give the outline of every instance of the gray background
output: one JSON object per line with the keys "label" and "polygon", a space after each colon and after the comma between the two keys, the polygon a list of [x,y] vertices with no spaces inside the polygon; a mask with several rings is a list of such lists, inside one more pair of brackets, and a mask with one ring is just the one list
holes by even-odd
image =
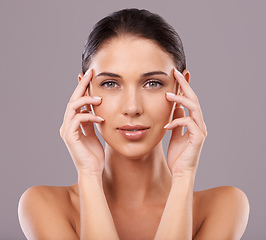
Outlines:
{"label": "gray background", "polygon": [[[215,1],[211,0],[201,1],[126,1],[122,0],[112,1],[28,1],[24,0],[12,1],[0,0],[0,11],[1,40],[0,49],[1,68],[0,77],[1,81],[0,92],[0,152],[1,166],[0,170],[1,198],[0,210],[1,216],[0,233],[1,239],[25,239],[18,222],[17,209],[19,198],[26,189],[34,185],[70,185],[76,182],[77,174],[64,142],[60,138],[59,131],[67,103],[78,82],[77,76],[81,68],[81,53],[86,38],[93,24],[110,12],[127,7],[145,8],[161,15],[177,30],[183,41],[187,58],[188,69],[192,74],[191,85],[199,97],[208,130],[208,134],[202,154],[196,180],[195,191],[225,185],[233,185],[243,190],[249,198],[251,209],[248,226],[242,239],[265,240],[265,175],[265,138],[266,134],[265,123],[265,54],[266,33],[265,28],[266,16],[265,12],[266,6],[265,1]],[[164,142],[166,148],[169,135],[168,133]]]}

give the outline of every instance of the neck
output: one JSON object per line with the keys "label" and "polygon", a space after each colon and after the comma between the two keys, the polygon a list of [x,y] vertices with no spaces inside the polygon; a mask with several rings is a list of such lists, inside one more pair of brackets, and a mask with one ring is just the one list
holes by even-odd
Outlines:
{"label": "neck", "polygon": [[122,207],[130,206],[131,209],[142,206],[146,203],[153,204],[157,204],[163,199],[167,198],[171,187],[171,175],[165,159],[162,146],[162,141],[153,150],[153,151],[138,159],[129,159],[123,156],[106,144],[105,149],[105,167],[103,175],[103,183],[106,196],[109,202]]}

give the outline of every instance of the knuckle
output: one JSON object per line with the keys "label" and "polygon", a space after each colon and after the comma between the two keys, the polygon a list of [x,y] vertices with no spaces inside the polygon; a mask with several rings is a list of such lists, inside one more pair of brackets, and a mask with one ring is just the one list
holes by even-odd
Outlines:
{"label": "knuckle", "polygon": [[60,135],[64,142],[65,140],[66,142],[66,132],[63,126],[62,128],[61,126],[60,131]]}
{"label": "knuckle", "polygon": [[204,141],[206,137],[205,134],[206,133],[201,132],[202,141]]}
{"label": "knuckle", "polygon": [[63,126],[61,126],[59,130],[60,135],[63,140],[63,134],[64,136],[63,131]]}
{"label": "knuckle", "polygon": [[84,114],[85,113],[77,113],[73,119],[73,123],[75,124],[79,123],[80,125],[81,122],[88,121],[89,116]]}
{"label": "knuckle", "polygon": [[206,138],[208,134],[207,128],[205,128],[205,135],[204,133],[205,137]]}
{"label": "knuckle", "polygon": [[63,139],[65,143],[67,143],[71,142],[71,138],[72,138],[70,131],[66,130],[63,134]]}
{"label": "knuckle", "polygon": [[204,122],[204,131],[203,132],[205,136],[205,139],[207,137],[208,133],[206,124]]}
{"label": "knuckle", "polygon": [[202,132],[200,139],[199,140],[199,144],[203,144],[205,139],[205,137],[203,133]]}
{"label": "knuckle", "polygon": [[193,97],[192,97],[194,101],[198,102],[198,98],[196,94],[193,94]]}
{"label": "knuckle", "polygon": [[85,114],[79,113],[75,114],[75,117],[73,119],[73,121],[78,122],[79,122],[84,115]]}
{"label": "knuckle", "polygon": [[193,123],[191,122],[195,122],[194,121],[191,116],[187,116],[186,118],[188,122]]}
{"label": "knuckle", "polygon": [[191,107],[191,109],[194,113],[198,108],[198,104],[195,102],[194,101]]}
{"label": "knuckle", "polygon": [[67,108],[68,109],[73,109],[73,102],[71,100],[69,103],[68,101]]}
{"label": "knuckle", "polygon": [[205,138],[205,136],[203,132],[199,131],[199,133],[197,137],[198,139],[198,144],[202,144],[204,142]]}

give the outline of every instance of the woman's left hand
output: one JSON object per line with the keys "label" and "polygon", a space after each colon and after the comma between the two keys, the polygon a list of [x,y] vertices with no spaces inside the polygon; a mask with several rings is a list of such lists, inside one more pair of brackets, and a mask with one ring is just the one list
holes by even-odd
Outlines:
{"label": "woman's left hand", "polygon": [[[176,95],[172,93],[166,93],[166,99],[172,102],[176,102],[176,107],[173,114],[173,121],[165,127],[168,130],[172,130],[172,136],[169,144],[167,156],[167,160],[168,166],[172,174],[172,178],[178,177],[183,175],[187,173],[191,173],[196,174],[199,159],[202,147],[207,134],[206,126],[204,122],[200,106],[196,95],[187,82],[184,77],[179,71],[175,70],[174,72],[174,76],[181,88],[183,95]],[[189,116],[185,116],[185,112],[182,106],[186,107],[189,112]],[[185,125],[187,129],[185,134],[182,133]]]}

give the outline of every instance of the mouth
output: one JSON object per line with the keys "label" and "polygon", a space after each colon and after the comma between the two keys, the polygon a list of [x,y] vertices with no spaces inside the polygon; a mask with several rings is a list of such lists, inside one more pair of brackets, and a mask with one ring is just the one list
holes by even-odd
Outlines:
{"label": "mouth", "polygon": [[139,140],[143,138],[146,134],[150,128],[142,125],[126,125],[119,128],[117,128],[118,132],[125,138],[128,140]]}
{"label": "mouth", "polygon": [[129,131],[134,132],[142,130],[140,129],[133,129],[129,130],[121,129],[119,130]]}
{"label": "mouth", "polygon": [[136,131],[139,131],[149,129],[149,127],[142,125],[127,125],[117,128],[118,130],[129,131],[134,131],[132,132]]}

